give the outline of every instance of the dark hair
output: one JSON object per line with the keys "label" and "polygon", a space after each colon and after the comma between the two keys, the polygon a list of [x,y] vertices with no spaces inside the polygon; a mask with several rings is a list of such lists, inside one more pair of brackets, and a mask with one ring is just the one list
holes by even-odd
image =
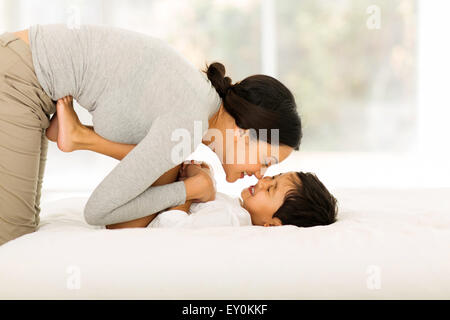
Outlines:
{"label": "dark hair", "polygon": [[293,95],[288,88],[275,78],[261,74],[252,75],[233,85],[231,78],[225,76],[225,66],[217,61],[209,65],[203,70],[223,101],[224,108],[235,120],[238,127],[244,129],[255,129],[258,140],[259,138],[259,129],[268,129],[267,136],[263,139],[271,144],[270,129],[279,129],[279,144],[291,147],[295,150],[299,150],[299,146],[302,138],[302,130],[301,121],[297,111],[296,103]]}
{"label": "dark hair", "polygon": [[301,227],[310,227],[320,225],[329,225],[336,221],[338,211],[336,198],[331,194],[315,174],[311,173],[295,172],[300,181],[293,180],[294,186],[285,196],[284,202],[279,209],[275,212],[274,216],[280,219],[283,225],[295,225]]}

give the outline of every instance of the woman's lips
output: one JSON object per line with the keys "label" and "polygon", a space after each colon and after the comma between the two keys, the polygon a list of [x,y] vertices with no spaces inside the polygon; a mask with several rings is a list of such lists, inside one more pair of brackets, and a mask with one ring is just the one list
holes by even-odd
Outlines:
{"label": "woman's lips", "polygon": [[241,173],[241,178],[245,178],[243,177],[248,176],[250,177],[254,175],[254,173],[249,173],[246,171],[242,172]]}
{"label": "woman's lips", "polygon": [[254,194],[254,186],[250,186],[248,189],[250,194],[251,194],[252,197]]}

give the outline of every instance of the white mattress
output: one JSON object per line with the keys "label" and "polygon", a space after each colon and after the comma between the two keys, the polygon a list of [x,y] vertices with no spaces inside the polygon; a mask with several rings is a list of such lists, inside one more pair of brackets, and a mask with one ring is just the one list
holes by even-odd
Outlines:
{"label": "white mattress", "polygon": [[346,190],[334,191],[340,202],[340,220],[331,226],[307,228],[288,226],[268,228],[254,226],[237,228],[229,227],[197,229],[148,229],[100,230],[86,224],[81,214],[87,197],[73,197],[45,202],[42,207],[40,230],[0,246],[0,298],[45,299],[286,299],[450,299],[450,189],[396,190]]}

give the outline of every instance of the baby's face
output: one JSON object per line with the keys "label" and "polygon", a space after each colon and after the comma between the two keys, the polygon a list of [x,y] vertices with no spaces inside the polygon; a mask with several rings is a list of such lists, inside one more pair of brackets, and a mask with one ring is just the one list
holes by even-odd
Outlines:
{"label": "baby's face", "polygon": [[268,176],[260,179],[256,185],[243,189],[241,193],[241,197],[243,201],[243,207],[250,213],[253,226],[254,225],[281,225],[281,221],[277,218],[273,218],[273,214],[280,208],[284,201],[286,193],[294,187],[293,181],[297,181],[298,178],[294,171],[273,176]]}

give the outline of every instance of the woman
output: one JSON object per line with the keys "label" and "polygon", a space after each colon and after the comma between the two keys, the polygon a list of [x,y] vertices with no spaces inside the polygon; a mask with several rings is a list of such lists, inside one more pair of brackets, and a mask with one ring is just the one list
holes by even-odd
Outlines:
{"label": "woman", "polygon": [[[81,147],[122,160],[94,191],[85,207],[85,218],[90,224],[107,225],[137,219],[173,206],[181,205],[188,201],[208,201],[214,198],[214,186],[209,175],[201,172],[182,181],[177,181],[157,186],[151,186],[166,172],[178,173],[180,163],[172,162],[172,151],[176,149],[178,142],[172,140],[172,134],[181,129],[193,136],[196,123],[200,122],[205,137],[209,137],[212,130],[223,133],[224,143],[214,150],[223,159],[237,148],[249,148],[249,141],[243,146],[235,143],[236,138],[225,135],[228,128],[244,135],[250,129],[279,129],[279,157],[271,162],[269,157],[258,156],[256,163],[223,163],[228,182],[236,181],[246,173],[261,177],[261,169],[286,158],[294,149],[298,149],[301,137],[301,123],[297,113],[294,98],[288,89],[274,78],[262,75],[251,76],[233,85],[221,64],[216,63],[209,66],[206,71],[207,78],[171,47],[159,39],[126,30],[101,26],[82,26],[78,29],[70,29],[63,25],[37,25],[15,33],[5,33],[0,36],[1,85],[0,108],[0,144],[2,148],[0,190],[0,244],[35,230],[39,222],[39,201],[46,154],[46,142],[44,134],[49,125],[49,116],[55,112],[55,101],[69,95],[92,114],[94,129],[98,139],[88,146]],[[61,131],[60,148],[70,152],[75,135],[65,135]],[[192,151],[201,142],[191,139],[190,145]]]}

